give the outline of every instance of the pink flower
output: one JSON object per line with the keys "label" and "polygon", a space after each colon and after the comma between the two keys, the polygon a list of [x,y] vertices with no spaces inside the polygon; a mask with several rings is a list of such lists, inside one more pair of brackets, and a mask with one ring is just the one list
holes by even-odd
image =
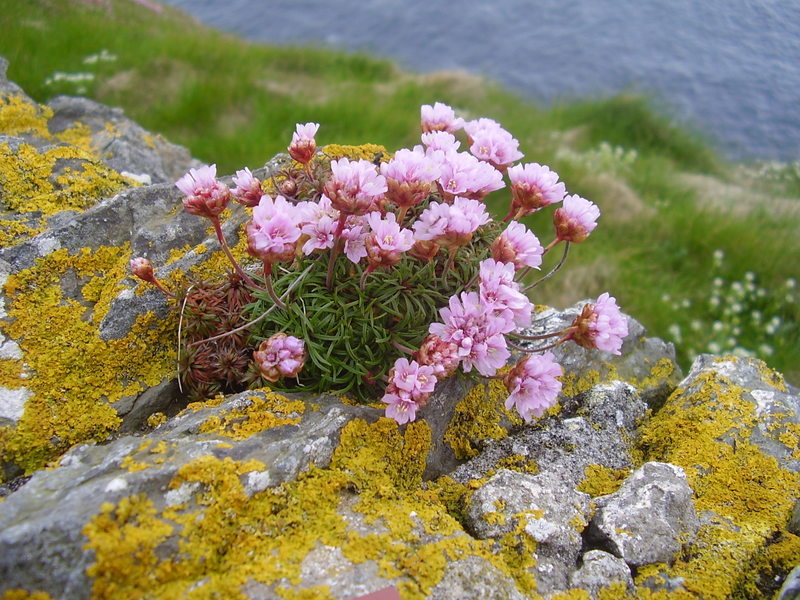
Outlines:
{"label": "pink flower", "polygon": [[505,407],[510,410],[513,406],[527,423],[534,417],[540,417],[549,408],[554,405],[563,385],[557,378],[563,374],[561,366],[556,362],[553,353],[547,352],[542,355],[529,355],[520,360],[505,376],[503,381],[510,395],[505,402]]}
{"label": "pink flower", "polygon": [[231,197],[230,191],[226,185],[216,179],[216,164],[195,169],[190,169],[188,173],[179,179],[175,185],[184,194],[183,205],[186,211],[192,214],[214,219],[227,208]]}
{"label": "pink flower", "polygon": [[444,194],[449,198],[456,196],[461,196],[473,198],[483,198],[486,194],[504,187],[503,174],[488,163],[481,161],[468,153],[451,152],[446,154],[442,153],[443,160],[440,164],[441,175],[438,180]]}
{"label": "pink flower", "polygon": [[455,248],[469,242],[474,232],[482,225],[486,224],[490,219],[484,204],[476,200],[456,197],[452,205],[433,202],[422,212],[413,226],[415,239],[423,241],[432,240],[441,245],[450,248]]}
{"label": "pink flower", "polygon": [[460,143],[453,134],[445,131],[432,131],[422,134],[421,139],[428,152],[441,151],[447,153],[452,151],[456,151],[460,147]]}
{"label": "pink flower", "polygon": [[330,198],[333,208],[349,215],[362,215],[371,211],[378,201],[382,199],[387,189],[386,179],[377,173],[375,165],[365,160],[351,161],[346,158],[342,158],[337,161],[331,161],[331,168],[332,176],[326,184],[324,190],[326,195]]}
{"label": "pink flower", "polygon": [[427,197],[431,190],[432,184],[439,176],[439,167],[433,160],[425,156],[424,152],[401,149],[396,152],[394,157],[386,163],[382,163],[380,167],[382,175],[386,178],[387,186],[386,198],[399,207],[409,207],[417,204]]}
{"label": "pink flower", "polygon": [[530,163],[523,165],[517,165],[508,169],[508,175],[511,183],[512,199],[511,214],[517,219],[522,217],[551,204],[562,201],[566,193],[566,188],[564,184],[558,181],[558,174],[546,167],[537,163]]}
{"label": "pink flower", "polygon": [[254,177],[249,168],[245,168],[236,172],[233,181],[236,186],[232,191],[235,200],[244,205],[250,207],[258,205],[263,194],[260,181]]}
{"label": "pink flower", "polygon": [[480,263],[479,278],[479,292],[482,305],[496,314],[508,311],[512,312],[514,325],[518,328],[530,326],[533,306],[528,298],[519,290],[519,284],[514,281],[515,270],[513,263],[501,263],[491,259],[486,259]]}
{"label": "pink flower", "polygon": [[510,133],[493,120],[487,119],[480,119],[476,121],[472,121],[465,124],[465,128],[471,141],[470,148],[471,153],[481,160],[490,163],[498,169],[503,170],[524,156],[518,149],[519,143]]}
{"label": "pink flower", "polygon": [[423,132],[436,131],[443,131],[454,132],[462,128],[464,124],[463,119],[456,117],[453,109],[449,106],[440,102],[436,102],[433,106],[425,105],[421,105],[421,126]]}
{"label": "pink flower", "polygon": [[407,229],[401,229],[397,222],[394,214],[388,213],[383,220],[379,212],[369,213],[366,218],[372,231],[366,237],[366,250],[371,266],[392,266],[401,260],[402,254],[411,248],[414,242],[413,233]]}
{"label": "pink flower", "polygon": [[600,215],[599,208],[593,203],[577,195],[565,196],[562,206],[554,212],[554,222],[557,238],[562,241],[583,242],[596,227],[596,222]]}
{"label": "pink flower", "polygon": [[302,202],[295,206],[299,216],[299,221],[303,235],[307,238],[302,247],[304,254],[309,255],[314,251],[332,248],[335,240],[334,236],[340,212],[332,208],[330,199],[323,195],[318,202]]}
{"label": "pink flower", "polygon": [[497,369],[503,366],[510,355],[504,335],[514,329],[513,316],[510,310],[495,313],[482,304],[478,294],[473,292],[462,292],[461,297],[451,296],[448,308],[439,309],[443,323],[432,323],[429,328],[429,332],[448,342],[455,343],[465,372],[470,372],[473,366],[484,376],[493,376]]}
{"label": "pink flower", "polygon": [[296,243],[301,234],[301,229],[296,225],[300,216],[296,207],[287,201],[282,196],[278,196],[273,200],[269,195],[264,195],[258,206],[254,207],[252,219],[245,228],[248,242],[248,252],[266,263],[270,263],[292,259],[295,253]]}
{"label": "pink flower", "polygon": [[415,401],[407,395],[403,395],[392,393],[386,393],[380,400],[387,404],[385,412],[386,417],[394,419],[397,423],[401,425],[415,420],[417,411],[419,407]]}
{"label": "pink flower", "polygon": [[261,374],[264,379],[271,382],[277,381],[281,376],[288,377],[296,377],[304,366],[306,355],[303,341],[293,336],[288,336],[284,333],[277,333],[262,342],[254,353],[254,359],[258,366]]}
{"label": "pink flower", "polygon": [[433,334],[429,334],[423,341],[415,355],[419,364],[432,367],[437,379],[441,380],[451,376],[456,371],[461,359],[458,353],[458,347],[455,343],[445,341]]}
{"label": "pink flower", "polygon": [[287,150],[293,159],[302,164],[306,164],[310,162],[316,151],[316,147],[315,136],[319,128],[319,124],[311,122],[309,123],[296,125],[296,130],[293,134],[291,143]]}
{"label": "pink flower", "polygon": [[344,252],[350,261],[356,264],[363,258],[367,256],[366,239],[368,234],[365,230],[363,217],[350,216],[347,220],[341,236],[345,241],[344,248]]}
{"label": "pink flower", "polygon": [[437,378],[432,367],[419,365],[415,360],[410,362],[405,358],[398,358],[389,374],[389,384],[386,392],[409,396],[420,405],[424,405],[425,401],[434,390]]}
{"label": "pink flower", "polygon": [[539,268],[542,262],[543,249],[537,237],[520,222],[512,221],[501,235],[496,238],[491,247],[492,257],[499,262],[512,263],[516,270],[526,267]]}
{"label": "pink flower", "polygon": [[572,325],[575,330],[571,337],[578,345],[587,348],[595,348],[619,355],[623,340],[628,334],[627,320],[622,314],[614,298],[606,292],[599,297],[595,303],[589,303],[584,306],[582,312],[575,320]]}

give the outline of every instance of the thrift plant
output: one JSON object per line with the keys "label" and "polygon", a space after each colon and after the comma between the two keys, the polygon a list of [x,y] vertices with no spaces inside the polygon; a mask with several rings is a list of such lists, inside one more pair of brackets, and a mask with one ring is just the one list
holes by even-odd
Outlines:
{"label": "thrift plant", "polygon": [[[619,355],[628,324],[607,292],[585,307],[569,328],[541,335],[524,335],[532,324],[533,306],[526,293],[554,274],[565,262],[570,244],[583,242],[596,227],[600,211],[593,203],[566,190],[557,173],[539,163],[517,163],[523,156],[514,137],[491,118],[464,121],[448,106],[438,103],[421,107],[422,145],[400,150],[383,163],[328,157],[316,147],[317,123],[298,124],[287,151],[294,162],[268,181],[259,181],[247,168],[237,172],[232,190],[217,179],[215,165],[193,169],[177,182],[186,211],[210,220],[234,271],[221,283],[198,282],[175,296],[158,282],[147,259],[132,260],[133,273],[171,295],[182,312],[181,383],[193,398],[263,384],[290,390],[348,393],[365,402],[381,397],[387,415],[401,424],[414,420],[439,382],[460,369],[471,377],[501,378],[509,393],[506,404],[529,422],[554,404],[561,387],[562,370],[549,350],[568,341]],[[253,210],[245,231],[251,263],[238,265],[223,236],[220,218],[232,199]],[[552,206],[553,234],[545,246],[519,219]],[[487,195],[510,184],[512,201],[503,222],[494,221],[483,203]],[[543,256],[561,244],[564,256],[553,270],[527,286],[522,283],[530,272],[541,268]],[[514,350],[523,357],[509,370],[505,370]]]}

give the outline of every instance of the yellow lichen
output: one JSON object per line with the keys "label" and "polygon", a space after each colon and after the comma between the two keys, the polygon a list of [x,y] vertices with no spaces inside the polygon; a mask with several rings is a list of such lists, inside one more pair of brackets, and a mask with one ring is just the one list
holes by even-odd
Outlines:
{"label": "yellow lichen", "polygon": [[284,396],[270,391],[265,391],[263,396],[259,395],[253,395],[248,398],[249,403],[247,407],[222,412],[217,416],[212,416],[200,426],[200,432],[205,433],[213,432],[239,440],[245,439],[264,430],[284,425],[298,424],[302,419],[301,415],[305,410],[305,403],[299,400],[291,400]]}
{"label": "yellow lichen", "polygon": [[[165,344],[175,329],[174,321],[160,319],[151,313],[138,316],[128,335],[116,340],[101,340],[96,324],[120,289],[118,284],[125,276],[130,255],[127,248],[102,247],[94,251],[87,248],[73,255],[63,248],[37,260],[35,266],[8,277],[4,290],[8,304],[8,322],[2,324],[2,330],[9,337],[18,341],[28,377],[24,379],[7,372],[0,385],[12,389],[25,388],[33,393],[26,403],[23,415],[15,428],[7,430],[0,440],[0,454],[5,460],[18,464],[27,472],[32,472],[76,443],[103,439],[121,423],[112,404],[124,397],[134,395],[161,381],[174,368],[174,348]],[[64,296],[60,283],[67,276],[86,282],[82,290],[94,303],[93,309]]]}
{"label": "yellow lichen", "polygon": [[[658,565],[640,569],[637,581],[641,582],[657,573],[666,572],[671,576],[683,578],[686,591],[668,597],[702,598],[712,600],[732,597],[757,598],[755,577],[759,573],[750,567],[754,556],[759,555],[772,538],[785,527],[794,503],[800,495],[800,475],[782,468],[775,459],[762,453],[749,437],[758,419],[753,404],[744,397],[746,392],[719,373],[711,371],[700,375],[690,389],[677,389],[642,433],[641,447],[645,459],[670,462],[683,468],[696,495],[696,509],[718,516],[701,526],[695,541],[672,566]],[[661,592],[651,594],[639,586],[643,598],[667,597]],[[776,380],[765,376],[765,382]]]}
{"label": "yellow lichen", "polygon": [[3,592],[2,600],[52,600],[50,595],[48,593],[39,591],[31,592],[19,589],[13,589]]}
{"label": "yellow lichen", "polygon": [[154,428],[166,422],[167,418],[165,414],[161,412],[157,412],[150,415],[147,419],[147,425],[152,428]]}
{"label": "yellow lichen", "polygon": [[349,145],[329,144],[321,148],[323,155],[331,159],[347,158],[353,160],[363,159],[375,163],[388,161],[391,157],[384,146],[373,144],[366,144],[354,146]]}
{"label": "yellow lichen", "polygon": [[614,469],[598,464],[588,464],[584,471],[584,479],[579,485],[577,489],[593,497],[601,496],[613,493],[619,488],[630,473],[630,469]]}

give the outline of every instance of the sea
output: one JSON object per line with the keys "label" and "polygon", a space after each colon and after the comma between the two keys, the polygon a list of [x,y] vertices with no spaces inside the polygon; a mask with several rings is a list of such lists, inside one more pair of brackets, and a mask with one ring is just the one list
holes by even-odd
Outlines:
{"label": "sea", "polygon": [[280,45],[316,45],[391,58],[407,69],[422,73],[441,70],[460,70],[482,75],[544,105],[578,99],[596,99],[623,92],[642,93],[652,98],[656,108],[678,123],[700,133],[732,160],[800,161],[800,2],[793,0],[429,0],[165,0],[206,23],[251,40]]}

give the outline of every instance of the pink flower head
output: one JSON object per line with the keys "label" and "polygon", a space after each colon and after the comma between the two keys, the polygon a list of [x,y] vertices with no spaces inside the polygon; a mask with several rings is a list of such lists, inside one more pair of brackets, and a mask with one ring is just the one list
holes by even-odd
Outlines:
{"label": "pink flower head", "polygon": [[432,184],[439,176],[439,166],[421,151],[414,151],[406,149],[401,149],[396,152],[394,157],[389,161],[380,165],[381,174],[386,178],[387,186],[386,198],[399,207],[410,207],[417,204],[427,197],[431,190]]}
{"label": "pink flower head", "polygon": [[147,259],[143,257],[132,258],[129,264],[132,274],[144,281],[152,283],[156,281],[153,267],[151,262]]}
{"label": "pink flower head", "polygon": [[299,215],[296,207],[287,201],[281,196],[277,196],[274,200],[265,194],[258,206],[254,207],[252,219],[247,225],[245,230],[247,236],[249,253],[266,263],[290,260],[294,257],[297,241],[301,235],[301,231],[297,224]]}
{"label": "pink flower head", "polygon": [[502,171],[510,165],[524,156],[518,149],[519,143],[510,133],[493,120],[487,119],[481,119],[476,122],[468,122],[465,127],[471,141],[470,150],[475,157],[491,164]]}
{"label": "pink flower head", "polygon": [[463,119],[456,117],[453,109],[449,106],[440,102],[436,102],[433,106],[425,105],[421,105],[421,126],[423,132],[438,131],[446,131],[452,133],[462,128],[464,124]]}
{"label": "pink flower head", "polygon": [[240,203],[246,206],[251,207],[258,205],[263,194],[260,181],[254,177],[249,168],[246,167],[242,170],[238,170],[232,180],[236,186],[232,191],[235,200]]}
{"label": "pink flower head", "polygon": [[363,258],[367,256],[366,241],[368,234],[365,228],[365,220],[363,216],[354,216],[350,215],[347,219],[344,229],[342,231],[341,236],[345,241],[344,248],[344,252],[350,261],[356,264]]}
{"label": "pink flower head", "polygon": [[216,164],[195,169],[190,169],[188,173],[179,179],[175,185],[184,194],[183,205],[186,211],[192,214],[214,219],[227,208],[231,197],[230,189],[223,183],[216,180]]}
{"label": "pink flower head", "polygon": [[495,239],[491,247],[492,257],[499,262],[512,263],[516,270],[526,267],[539,268],[542,262],[543,249],[537,237],[521,223],[516,221],[511,221],[505,231]]}
{"label": "pink flower head", "polygon": [[387,392],[380,400],[387,404],[385,412],[385,416],[394,420],[401,425],[415,420],[417,411],[419,407],[417,403],[408,395],[399,394]]}
{"label": "pink flower head", "polygon": [[293,336],[288,336],[284,333],[277,333],[262,342],[254,353],[254,359],[258,366],[262,377],[267,381],[276,382],[281,376],[288,377],[296,377],[304,366],[306,357],[304,343],[301,339]]}
{"label": "pink flower head", "polygon": [[563,385],[557,378],[563,375],[562,367],[556,362],[553,353],[547,352],[542,355],[529,355],[520,360],[505,376],[503,380],[510,395],[505,402],[505,407],[510,410],[513,406],[527,423],[534,417],[541,417],[546,410],[554,405]]}
{"label": "pink flower head", "polygon": [[319,128],[319,124],[311,122],[309,123],[296,125],[296,130],[293,134],[291,143],[287,150],[293,159],[302,164],[306,164],[310,162],[316,151],[316,147],[315,136]]}
{"label": "pink flower head", "polygon": [[401,260],[402,254],[411,248],[414,243],[413,233],[409,230],[402,228],[397,224],[395,214],[387,213],[386,218],[382,219],[379,212],[373,212],[366,217],[372,231],[366,237],[366,250],[370,265],[377,267],[394,265]]}
{"label": "pink flower head", "polygon": [[489,310],[496,314],[508,311],[512,312],[514,325],[519,328],[530,326],[533,306],[527,296],[520,291],[518,283],[514,281],[515,270],[513,263],[500,263],[491,258],[481,261],[479,271],[479,291],[481,303]]}
{"label": "pink flower head", "polygon": [[566,188],[564,183],[558,181],[559,175],[547,167],[534,162],[523,165],[516,165],[508,169],[508,175],[511,183],[512,199],[511,213],[516,218],[520,218],[546,206],[562,201],[566,193]]}
{"label": "pink flower head", "polygon": [[490,219],[484,204],[476,200],[456,197],[452,205],[433,202],[423,211],[413,226],[415,239],[423,241],[432,240],[441,245],[450,248],[456,248],[469,242],[474,232],[482,225],[486,224]]}
{"label": "pink flower head", "polygon": [[460,143],[453,134],[446,131],[433,131],[422,134],[421,139],[423,143],[429,152],[440,151],[447,153],[453,151],[457,151],[460,146]]}
{"label": "pink flower head", "polygon": [[418,405],[424,405],[427,399],[434,389],[437,380],[432,367],[419,365],[415,360],[410,362],[405,358],[398,358],[389,374],[389,383],[387,387],[387,392],[410,396]]}
{"label": "pink flower head", "polygon": [[423,341],[415,355],[419,364],[432,367],[434,373],[438,380],[442,380],[452,375],[456,370],[460,363],[461,359],[458,353],[458,346],[452,342],[445,341],[433,334],[429,334]]}
{"label": "pink flower head", "polygon": [[457,196],[461,196],[480,199],[490,192],[501,189],[504,185],[502,173],[486,162],[481,161],[469,153],[450,152],[441,154],[443,159],[440,165],[441,174],[438,180],[443,192],[447,199]]}
{"label": "pink flower head", "polygon": [[470,372],[473,366],[484,376],[490,376],[503,366],[510,355],[504,335],[514,329],[513,316],[510,309],[497,314],[482,304],[478,294],[473,292],[462,292],[460,297],[451,296],[448,308],[439,309],[443,323],[432,323],[429,328],[429,333],[434,334],[444,341],[455,343],[465,372]]}
{"label": "pink flower head", "polygon": [[296,206],[300,215],[300,224],[305,241],[302,247],[304,254],[308,255],[317,250],[323,250],[333,248],[337,224],[339,217],[339,211],[333,209],[329,198],[323,195],[318,202],[301,202]]}
{"label": "pink flower head", "polygon": [[326,195],[330,198],[333,208],[349,215],[362,215],[370,212],[376,203],[380,201],[387,190],[386,179],[377,173],[375,165],[365,160],[351,161],[345,158],[330,162],[332,175],[324,189]]}
{"label": "pink flower head", "polygon": [[596,227],[596,222],[600,215],[599,208],[593,203],[577,195],[565,196],[562,206],[554,212],[554,222],[557,238],[562,241],[583,242]]}
{"label": "pink flower head", "polygon": [[595,348],[619,355],[623,340],[628,334],[627,320],[622,314],[613,297],[606,292],[599,297],[595,303],[589,303],[584,306],[582,311],[571,326],[577,330],[570,337],[579,345],[586,348]]}

